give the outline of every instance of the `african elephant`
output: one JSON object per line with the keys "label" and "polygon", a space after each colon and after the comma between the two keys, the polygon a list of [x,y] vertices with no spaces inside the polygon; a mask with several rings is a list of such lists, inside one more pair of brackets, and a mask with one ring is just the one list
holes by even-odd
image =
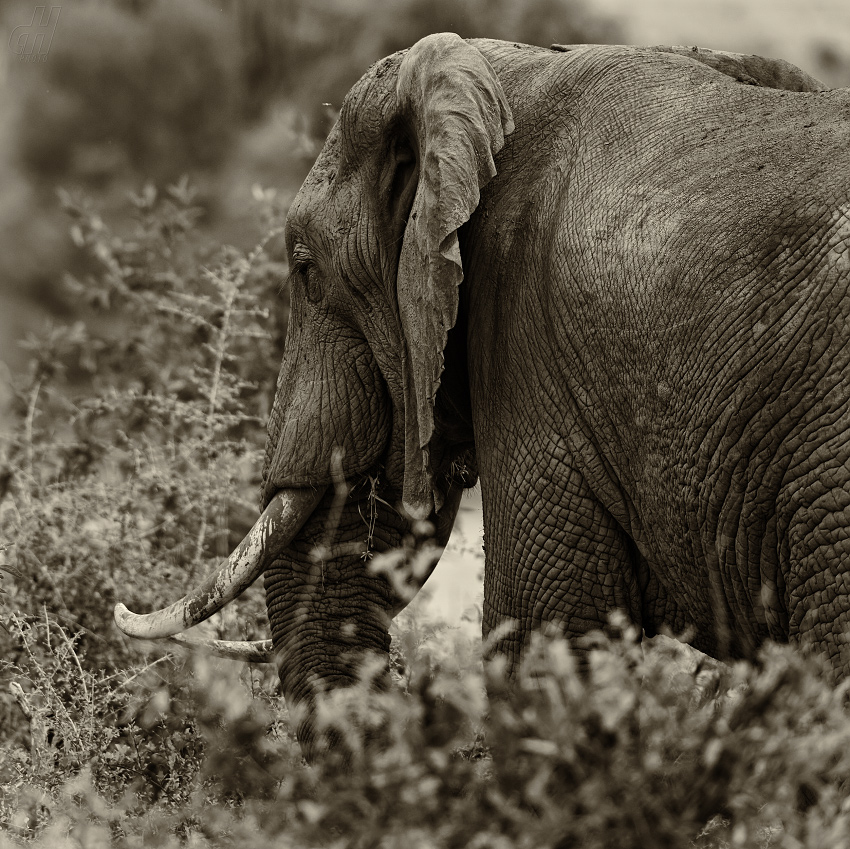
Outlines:
{"label": "african elephant", "polygon": [[509,619],[515,626],[497,645],[513,665],[533,628],[555,621],[570,638],[604,626],[611,611],[621,610],[645,633],[690,631],[695,647],[719,657],[750,656],[766,638],[810,645],[828,655],[837,676],[847,670],[850,609],[850,91],[831,91],[786,62],[679,48],[589,47],[548,49],[440,33],[374,65],[346,96],[338,121],[287,216],[287,245],[291,266],[291,324],[270,422],[263,476],[263,516],[236,552],[205,585],[163,611],[140,617],[119,606],[115,616],[126,633],[166,637],[202,620],[263,573],[275,654],[286,699],[308,706],[297,732],[308,758],[316,754],[314,694],[350,684],[366,656],[387,655],[389,619],[406,603],[386,577],[369,569],[369,555],[403,545],[412,551],[431,527],[439,548],[448,536],[462,490],[481,478],[486,544],[484,634]]}

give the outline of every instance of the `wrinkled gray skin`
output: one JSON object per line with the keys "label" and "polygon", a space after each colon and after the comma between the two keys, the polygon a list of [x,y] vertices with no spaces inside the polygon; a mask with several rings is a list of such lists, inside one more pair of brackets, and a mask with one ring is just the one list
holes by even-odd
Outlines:
{"label": "wrinkled gray skin", "polygon": [[[265,572],[269,614],[286,699],[310,705],[313,693],[351,683],[364,654],[388,652],[388,620],[403,604],[361,557],[373,515],[372,552],[396,546],[411,532],[408,516],[431,517],[445,540],[463,487],[481,477],[486,539],[484,634],[508,619],[517,626],[499,645],[513,666],[532,629],[556,621],[570,638],[604,626],[611,611],[622,610],[645,633],[691,629],[693,645],[719,658],[749,656],[767,638],[813,646],[827,655],[837,676],[847,672],[850,602],[850,92],[829,90],[785,63],[702,52],[600,46],[554,50],[442,34],[377,63],[350,91],[334,129],[288,215],[292,319],[270,427],[264,475],[265,501],[278,489],[331,485],[332,451],[343,447],[342,471],[355,488],[332,522],[333,486],[294,542]],[[310,713],[298,730],[308,757],[317,751]],[[320,540],[332,546],[320,563],[310,552]],[[378,476],[378,500],[370,500],[368,476]]]}

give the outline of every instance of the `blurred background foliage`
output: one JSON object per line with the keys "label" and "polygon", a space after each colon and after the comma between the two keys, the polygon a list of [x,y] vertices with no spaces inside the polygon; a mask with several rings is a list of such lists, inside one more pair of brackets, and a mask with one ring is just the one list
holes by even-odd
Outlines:
{"label": "blurred background foliage", "polygon": [[159,0],[134,9],[125,4],[83,3],[63,9],[60,23],[46,62],[20,66],[23,71],[12,78],[19,95],[15,153],[28,174],[46,183],[71,177],[97,187],[111,177],[131,171],[158,181],[173,179],[184,171],[219,167],[230,148],[237,125],[239,52],[223,16],[202,0],[182,0],[176,3]]}
{"label": "blurred background foliage", "polygon": [[[491,36],[547,45],[555,41],[616,40],[619,34],[612,22],[589,13],[580,0],[388,0],[80,0],[63,4],[48,56],[43,62],[25,63],[7,49],[0,79],[0,303],[9,305],[16,319],[0,319],[0,359],[16,371],[25,360],[15,345],[17,328],[36,325],[45,310],[63,316],[77,309],[60,285],[63,270],[81,271],[87,260],[68,237],[55,186],[84,190],[107,213],[121,214],[127,191],[149,180],[160,187],[188,173],[199,190],[200,231],[243,248],[257,238],[259,220],[251,213],[258,183],[276,191],[281,213],[308,171],[347,90],[374,60],[411,44],[429,32],[451,30],[465,36]],[[0,4],[0,38],[5,48],[14,27],[31,22],[36,0],[8,0]]]}

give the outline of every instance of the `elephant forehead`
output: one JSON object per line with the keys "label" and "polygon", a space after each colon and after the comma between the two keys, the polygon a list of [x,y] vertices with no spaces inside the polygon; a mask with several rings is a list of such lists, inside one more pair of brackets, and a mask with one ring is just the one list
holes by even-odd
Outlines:
{"label": "elephant forehead", "polygon": [[397,100],[395,90],[402,51],[378,62],[354,85],[343,101],[339,118],[332,128],[317,159],[292,204],[287,219],[287,228],[295,232],[313,224],[319,218],[326,225],[331,214],[332,199],[356,172],[369,165],[383,146],[386,128],[396,109]]}
{"label": "elephant forehead", "polygon": [[362,191],[362,185],[367,184],[369,180],[339,180],[333,168],[328,165],[305,182],[292,204],[287,217],[287,238],[291,248],[296,243],[306,244],[317,257],[322,254],[331,255],[356,233],[358,227],[369,215],[369,193]]}
{"label": "elephant forehead", "polygon": [[288,238],[291,242],[304,240],[306,231],[312,228],[316,222],[326,220],[330,209],[330,197],[336,178],[339,166],[340,135],[337,123],[332,129],[319,156],[295,197],[288,212],[286,225]]}
{"label": "elephant forehead", "polygon": [[343,100],[338,124],[341,137],[341,148],[339,153],[340,177],[344,178],[349,170],[355,168],[365,154],[374,153],[376,148],[382,144],[386,128],[397,109],[396,87],[400,63],[405,51],[392,55],[374,64],[352,88]]}

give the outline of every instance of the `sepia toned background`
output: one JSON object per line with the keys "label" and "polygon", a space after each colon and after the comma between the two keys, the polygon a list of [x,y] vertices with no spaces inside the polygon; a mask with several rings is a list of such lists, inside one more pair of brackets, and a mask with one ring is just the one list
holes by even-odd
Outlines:
{"label": "sepia toned background", "polygon": [[[118,601],[139,612],[161,609],[215,570],[245,536],[257,516],[265,427],[289,320],[288,268],[279,230],[293,195],[316,157],[346,91],[371,62],[436,30],[530,42],[688,44],[786,57],[835,86],[850,86],[850,6],[843,0],[121,0],[0,0],[0,849],[183,847],[494,847],[778,847],[818,849],[850,847],[850,732],[846,685],[832,686],[816,658],[790,647],[768,645],[755,663],[714,661],[664,636],[647,640],[622,616],[585,642],[582,667],[564,643],[534,633],[520,669],[508,679],[503,657],[483,662],[480,613],[482,555],[480,494],[465,499],[450,547],[428,587],[391,628],[388,690],[383,693],[385,662],[358,670],[359,683],[319,701],[329,741],[340,755],[307,767],[296,736],[298,706],[281,697],[276,663],[248,664],[121,634],[112,617]],[[193,638],[266,639],[270,630],[263,584],[261,580],[193,630]],[[380,567],[371,547],[371,535],[361,556]]]}

